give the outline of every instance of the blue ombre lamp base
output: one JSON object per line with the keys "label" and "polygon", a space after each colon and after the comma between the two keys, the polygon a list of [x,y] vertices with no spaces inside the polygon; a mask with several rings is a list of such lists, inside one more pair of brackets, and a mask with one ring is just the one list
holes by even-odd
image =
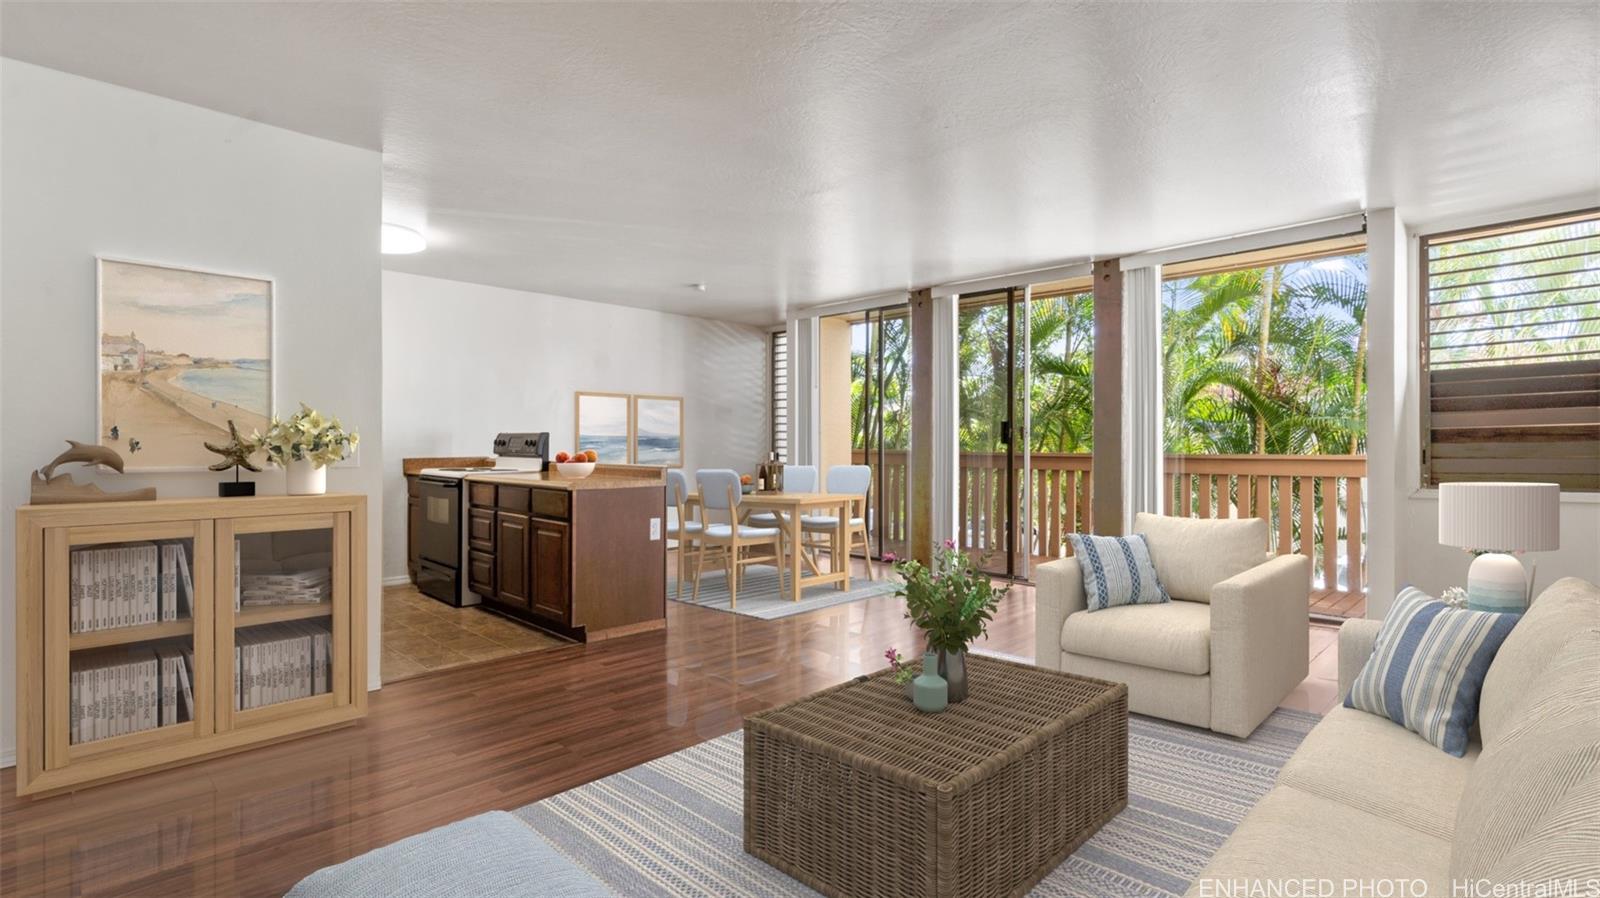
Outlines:
{"label": "blue ombre lamp base", "polygon": [[1486,553],[1476,557],[1469,568],[1467,583],[1467,608],[1482,611],[1520,613],[1526,611],[1528,590],[1528,574],[1522,563],[1512,555],[1500,553]]}

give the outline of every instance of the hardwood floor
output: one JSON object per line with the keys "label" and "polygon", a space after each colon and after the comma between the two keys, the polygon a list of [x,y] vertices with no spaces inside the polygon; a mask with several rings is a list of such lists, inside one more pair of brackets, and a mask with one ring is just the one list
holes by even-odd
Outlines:
{"label": "hardwood floor", "polygon": [[[486,810],[513,808],[737,729],[746,715],[883,666],[882,651],[893,644],[909,655],[915,640],[895,597],[884,596],[770,622],[669,602],[668,629],[589,645],[574,645],[421,676],[393,684],[370,696],[370,716],[357,726],[63,796],[31,801],[16,799],[14,771],[0,772],[0,895],[280,895],[305,874],[397,839]],[[1030,658],[1033,652],[1033,590],[1017,585],[1004,598],[983,647]],[[1292,698],[1308,707],[1331,700],[1324,687],[1303,688]],[[1330,650],[1331,631],[1313,635],[1313,658]]]}
{"label": "hardwood floor", "polygon": [[1359,591],[1351,592],[1323,589],[1313,589],[1310,599],[1312,614],[1341,619],[1357,618],[1365,616],[1366,594]]}

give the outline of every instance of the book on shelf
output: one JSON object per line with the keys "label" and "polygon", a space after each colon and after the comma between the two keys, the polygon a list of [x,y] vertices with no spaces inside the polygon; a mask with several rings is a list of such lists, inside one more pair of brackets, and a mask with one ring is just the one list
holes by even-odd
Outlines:
{"label": "book on shelf", "polygon": [[73,656],[70,670],[71,716],[69,738],[74,744],[143,731],[157,726],[159,703],[157,661],[154,652],[147,648],[127,649],[119,647]]}
{"label": "book on shelf", "polygon": [[193,582],[188,569],[186,548],[179,540],[72,548],[69,554],[69,581],[70,631],[76,633],[155,624],[190,617],[193,600]]}
{"label": "book on shelf", "polygon": [[318,604],[331,601],[332,587],[331,561],[317,562],[314,558],[307,567],[307,562],[277,562],[258,560],[248,560],[243,564],[240,577],[241,606],[266,605]]}
{"label": "book on shelf", "polygon": [[182,543],[169,541],[161,543],[161,620],[165,622],[192,616],[193,596],[193,582],[188,563],[187,553]]}
{"label": "book on shelf", "polygon": [[192,648],[185,646],[181,652],[181,662],[177,667],[177,671],[179,690],[179,721],[194,719],[195,712],[193,691],[191,683],[194,660]]}
{"label": "book on shelf", "polygon": [[331,630],[328,621],[306,620],[256,626],[237,632],[234,654],[235,708],[245,710],[330,692],[331,678]]}
{"label": "book on shelf", "polygon": [[193,720],[193,696],[188,684],[188,669],[192,667],[192,649],[171,642],[130,646],[115,646],[72,654],[69,675],[69,742],[75,744],[124,735]]}

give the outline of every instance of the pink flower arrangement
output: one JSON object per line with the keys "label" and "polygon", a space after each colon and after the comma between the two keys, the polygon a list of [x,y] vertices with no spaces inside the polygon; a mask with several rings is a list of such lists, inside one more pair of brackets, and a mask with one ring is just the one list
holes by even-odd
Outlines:
{"label": "pink flower arrangement", "polygon": [[917,674],[894,647],[889,647],[885,653],[885,657],[889,661],[895,682],[901,684],[911,681]]}

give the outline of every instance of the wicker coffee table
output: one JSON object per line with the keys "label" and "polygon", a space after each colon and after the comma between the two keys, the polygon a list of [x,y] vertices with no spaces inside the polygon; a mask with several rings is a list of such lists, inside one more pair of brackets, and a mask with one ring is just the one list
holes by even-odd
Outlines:
{"label": "wicker coffee table", "polygon": [[919,714],[888,672],[844,684],[745,719],[745,850],[827,895],[890,898],[897,896],[1007,896],[1025,893],[1128,804],[1127,687],[987,657],[968,656],[969,698],[939,714]]}

